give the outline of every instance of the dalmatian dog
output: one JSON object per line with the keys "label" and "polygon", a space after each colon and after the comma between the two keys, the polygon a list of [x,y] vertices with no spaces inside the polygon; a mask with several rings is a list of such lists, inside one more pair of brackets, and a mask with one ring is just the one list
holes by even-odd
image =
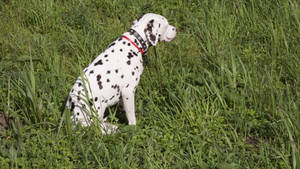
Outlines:
{"label": "dalmatian dog", "polygon": [[126,115],[129,125],[136,125],[135,108],[135,92],[143,71],[143,57],[147,51],[151,46],[156,46],[158,42],[163,41],[170,42],[176,37],[177,29],[169,24],[166,18],[157,14],[149,13],[140,17],[133,22],[131,29],[109,45],[107,49],[101,54],[83,70],[82,75],[78,77],[70,92],[65,106],[72,112],[72,121],[76,124],[80,123],[83,126],[88,126],[97,120],[100,123],[102,131],[105,134],[116,130],[118,128],[111,124],[105,122],[104,115],[105,109],[109,106],[113,105],[122,100]]}

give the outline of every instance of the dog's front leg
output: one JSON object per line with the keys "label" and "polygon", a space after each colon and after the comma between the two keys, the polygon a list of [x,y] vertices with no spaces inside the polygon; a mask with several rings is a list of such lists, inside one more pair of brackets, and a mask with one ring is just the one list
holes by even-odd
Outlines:
{"label": "dog's front leg", "polygon": [[123,104],[126,114],[126,116],[128,120],[128,124],[131,125],[136,125],[135,109],[134,100],[135,100],[134,96],[134,92],[131,90],[126,90],[122,91],[122,96]]}

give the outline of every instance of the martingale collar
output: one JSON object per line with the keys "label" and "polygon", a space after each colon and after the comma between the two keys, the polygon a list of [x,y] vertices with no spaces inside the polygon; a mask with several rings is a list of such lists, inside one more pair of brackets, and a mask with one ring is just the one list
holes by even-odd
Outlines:
{"label": "martingale collar", "polygon": [[129,33],[135,36],[141,45],[142,46],[142,50],[145,51],[147,50],[147,46],[145,41],[143,39],[135,30],[131,29],[130,28]]}
{"label": "martingale collar", "polygon": [[147,50],[147,46],[145,41],[143,39],[135,30],[131,29],[130,28],[129,32],[132,36],[133,34],[139,42],[141,44],[142,48],[139,48],[138,45],[126,36],[122,35],[122,38],[125,38],[127,40],[138,49],[141,53],[145,64],[148,64],[148,60],[146,54]]}

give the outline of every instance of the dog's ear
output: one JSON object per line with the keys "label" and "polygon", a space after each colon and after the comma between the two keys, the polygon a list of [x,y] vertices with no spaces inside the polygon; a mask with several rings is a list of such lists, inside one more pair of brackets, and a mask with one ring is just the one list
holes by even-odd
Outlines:
{"label": "dog's ear", "polygon": [[160,34],[159,31],[160,23],[159,23],[154,19],[153,19],[149,21],[146,26],[144,30],[144,32],[148,42],[153,46],[157,46],[155,45],[159,42],[160,38]]}

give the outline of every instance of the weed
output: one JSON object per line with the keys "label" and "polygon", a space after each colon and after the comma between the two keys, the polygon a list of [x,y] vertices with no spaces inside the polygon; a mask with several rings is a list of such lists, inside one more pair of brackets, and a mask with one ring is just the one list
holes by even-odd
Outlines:
{"label": "weed", "polygon": [[[74,1],[34,0],[25,1],[11,0],[2,0],[0,5],[0,111],[8,123],[7,129],[0,132],[0,168],[204,168],[287,168],[298,169],[300,165],[299,147],[300,143],[300,101],[300,68],[299,45],[300,39],[299,2],[292,0],[273,1],[259,0],[241,1],[237,0],[211,1],[207,0],[199,1],[165,0],[167,1],[97,0]],[[162,43],[148,52],[149,63],[146,67],[136,94],[136,104],[137,126],[124,125],[124,116],[118,107],[110,107],[107,111],[111,116],[110,120],[120,126],[120,133],[103,136],[97,125],[84,128],[70,124],[70,111],[64,111],[65,100],[74,82],[84,68],[113,40],[129,29],[132,21],[139,16],[148,12],[158,13],[164,16],[179,29],[178,37],[170,43]]]}

